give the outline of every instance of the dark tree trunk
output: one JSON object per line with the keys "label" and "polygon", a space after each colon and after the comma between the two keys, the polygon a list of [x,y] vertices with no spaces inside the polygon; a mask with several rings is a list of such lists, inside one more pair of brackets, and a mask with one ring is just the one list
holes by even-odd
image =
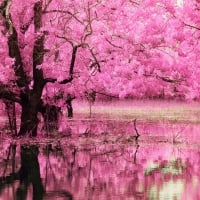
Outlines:
{"label": "dark tree trunk", "polygon": [[39,121],[37,117],[38,110],[31,106],[24,106],[23,104],[22,108],[21,121],[20,130],[18,134],[18,136],[23,136],[28,135],[32,137],[38,136],[37,135],[37,129]]}
{"label": "dark tree trunk", "polygon": [[16,118],[15,102],[7,100],[4,100],[4,101],[6,108],[7,115],[8,117],[10,130],[12,135],[15,136],[17,135],[17,131]]}
{"label": "dark tree trunk", "polygon": [[38,136],[37,135],[37,129],[39,121],[37,117],[39,111],[40,101],[42,89],[43,88],[41,85],[40,91],[39,89],[37,93],[33,91],[33,93],[28,96],[24,94],[21,95],[22,100],[22,105],[21,122],[20,129],[18,135],[19,136],[23,136],[28,135],[32,137]]}
{"label": "dark tree trunk", "polygon": [[67,104],[68,118],[73,118],[73,112],[72,101],[68,102]]}
{"label": "dark tree trunk", "polygon": [[72,102],[75,98],[75,96],[70,94],[67,94],[66,99],[67,108],[68,114],[68,118],[73,118],[73,109]]}
{"label": "dark tree trunk", "polygon": [[39,151],[37,146],[31,145],[33,146],[26,147],[28,146],[21,146],[21,167],[19,173],[20,185],[17,191],[17,200],[19,199],[20,200],[27,199],[27,195],[28,189],[30,184],[32,184],[33,192],[33,200],[42,200],[45,193],[44,187],[43,187],[41,178],[40,173],[40,169],[38,159],[38,155]]}
{"label": "dark tree trunk", "polygon": [[[38,69],[37,66],[43,63],[44,53],[45,55],[44,43],[45,37],[45,33],[41,34],[38,38],[37,37],[34,43],[33,52],[32,59],[33,57],[33,78],[34,82],[33,85],[33,89],[28,91],[25,93],[21,93],[22,104],[21,125],[20,130],[18,135],[23,136],[27,134],[34,137],[37,136],[37,129],[39,121],[37,117],[39,110],[41,99],[43,89],[45,85],[45,82],[42,69]],[[39,1],[35,3],[34,8],[34,23],[35,33],[39,31],[42,26],[42,1]]]}
{"label": "dark tree trunk", "polygon": [[58,125],[59,115],[61,111],[61,108],[57,106],[48,104],[44,104],[46,105],[42,105],[42,109],[40,109],[40,111],[44,119],[44,130],[48,132],[53,130],[57,130],[58,129]]}

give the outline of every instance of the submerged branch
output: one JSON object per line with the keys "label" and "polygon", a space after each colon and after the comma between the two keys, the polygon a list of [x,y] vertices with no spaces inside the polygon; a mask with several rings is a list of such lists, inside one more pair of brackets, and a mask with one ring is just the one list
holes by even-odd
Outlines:
{"label": "submerged branch", "polygon": [[136,133],[136,137],[139,137],[140,135],[137,129],[136,124],[136,120],[138,119],[134,119],[133,123],[134,121],[134,128]]}
{"label": "submerged branch", "polygon": [[[138,144],[138,139],[140,135],[137,129],[136,124],[136,120],[138,119],[134,119],[134,128],[136,133],[135,140],[137,146]],[[136,152],[137,154],[137,149]]]}

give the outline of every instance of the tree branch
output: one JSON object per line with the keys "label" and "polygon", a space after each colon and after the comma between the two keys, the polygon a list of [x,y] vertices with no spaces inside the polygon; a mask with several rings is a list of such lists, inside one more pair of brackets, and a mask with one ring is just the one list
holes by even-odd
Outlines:
{"label": "tree branch", "polygon": [[64,36],[62,36],[56,35],[57,38],[63,39],[69,43],[70,43],[70,44],[73,48],[74,45],[72,41],[68,38]]}
{"label": "tree branch", "polygon": [[[38,95],[41,95],[44,84],[45,86],[45,81],[42,69],[38,69],[37,66],[42,64],[43,62],[45,52],[46,52],[44,48],[44,44],[46,32],[43,32],[42,35],[41,35],[37,38],[36,39],[34,43],[33,54],[33,75],[34,83],[33,88],[36,92],[37,90]],[[35,32],[38,32],[42,26],[42,1],[40,0],[34,4],[34,26]]]}
{"label": "tree branch", "polygon": [[85,27],[84,32],[85,30],[85,33],[81,39],[81,40],[83,44],[86,40],[88,36],[92,35],[93,31],[92,26],[91,11],[89,5],[89,4],[88,2],[87,8],[87,12],[86,12],[88,20],[86,21],[88,21],[86,26]]}
{"label": "tree branch", "polygon": [[136,124],[136,120],[138,119],[134,119],[133,123],[134,121],[134,128],[136,133],[136,137],[139,137],[140,135],[137,129]]}
{"label": "tree branch", "polygon": [[73,76],[75,63],[77,52],[79,45],[78,47],[77,45],[73,47],[71,60],[69,72],[69,77],[68,78],[63,80],[64,81],[59,82],[60,84],[64,84],[68,83],[72,81],[74,77]]}
{"label": "tree branch", "polygon": [[19,96],[15,93],[10,90],[9,89],[7,85],[1,84],[0,85],[0,98],[3,99],[9,100],[15,102],[19,103],[20,104],[21,104],[21,100]]}
{"label": "tree branch", "polygon": [[102,92],[96,91],[95,90],[96,93],[102,95],[106,96],[110,98],[118,98],[117,94],[116,96],[115,96],[111,94],[107,94]]}
{"label": "tree branch", "polygon": [[140,5],[138,2],[131,0],[129,0],[131,3],[137,5],[137,6]]}
{"label": "tree branch", "polygon": [[98,73],[99,72],[101,72],[101,67],[97,58],[96,57],[96,56],[93,51],[92,48],[89,47],[89,44],[88,47],[91,54],[95,62],[94,61],[93,66],[97,66]]}
{"label": "tree branch", "polygon": [[44,80],[45,84],[48,83],[54,83],[58,80],[55,78],[45,78]]}
{"label": "tree branch", "polygon": [[184,22],[183,23],[184,25],[197,30],[200,30],[200,28],[196,26],[188,24]]}
{"label": "tree branch", "polygon": [[178,83],[184,81],[184,79],[182,78],[176,79],[172,79],[168,77],[166,77],[162,76],[164,77],[156,75],[156,79],[157,78],[166,82],[171,83]]}
{"label": "tree branch", "polygon": [[45,13],[48,7],[52,1],[53,0],[48,0],[48,1],[44,7],[43,12],[44,13]]}
{"label": "tree branch", "polygon": [[106,38],[106,41],[112,46],[116,48],[124,49],[120,46],[118,46],[114,44],[109,40]]}
{"label": "tree branch", "polygon": [[79,17],[75,17],[77,16],[69,11],[65,10],[54,9],[52,10],[43,10],[43,14],[54,13],[60,13],[67,14],[71,16],[77,21],[81,24],[85,24],[79,19],[77,18]]}
{"label": "tree branch", "polygon": [[23,64],[20,51],[19,48],[18,39],[18,35],[16,30],[12,22],[11,16],[10,13],[11,0],[4,0],[0,6],[0,12],[3,17],[5,20],[5,27],[9,34],[8,39],[9,56],[15,59],[14,68],[15,74],[17,78],[17,84],[19,87],[28,89],[29,82],[25,72],[23,68]]}
{"label": "tree branch", "polygon": [[[79,45],[75,45],[74,47],[73,45],[72,54],[69,70],[69,74],[68,78],[65,79],[59,82],[59,84],[66,84],[72,81],[74,77],[73,74],[74,76],[74,69],[76,57],[78,48],[81,46]],[[55,78],[45,78],[44,80],[45,84],[49,82],[50,83],[54,83],[58,80]]]}

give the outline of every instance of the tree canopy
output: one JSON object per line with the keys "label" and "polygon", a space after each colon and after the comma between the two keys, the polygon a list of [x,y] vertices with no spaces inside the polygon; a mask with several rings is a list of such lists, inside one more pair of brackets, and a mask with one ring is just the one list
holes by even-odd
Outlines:
{"label": "tree canopy", "polygon": [[20,104],[22,108],[21,120],[25,126],[21,125],[20,133],[25,135],[25,132],[32,130],[35,125],[30,125],[28,121],[36,121],[37,115],[41,111],[44,104],[52,101],[55,96],[62,96],[58,104],[62,107],[68,94],[79,97],[89,90],[116,96],[120,98],[133,97],[131,98],[152,97],[194,99],[199,99],[200,49],[199,41],[200,33],[200,24],[199,17],[200,4],[199,0],[123,0],[116,1],[94,0],[73,1],[57,0],[0,0],[0,38],[1,42],[0,51],[0,98],[9,100]]}

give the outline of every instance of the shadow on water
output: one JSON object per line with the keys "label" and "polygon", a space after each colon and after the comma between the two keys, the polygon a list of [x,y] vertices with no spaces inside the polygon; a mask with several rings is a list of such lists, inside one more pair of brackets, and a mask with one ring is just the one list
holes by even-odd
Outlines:
{"label": "shadow on water", "polygon": [[[200,199],[200,149],[196,142],[194,146],[187,143],[170,141],[165,138],[161,140],[146,142],[144,136],[149,131],[155,134],[155,130],[164,134],[167,130],[169,134],[175,129],[164,128],[157,125],[151,127],[146,124],[138,124],[138,126],[132,124],[132,129],[136,135],[112,134],[102,130],[101,134],[92,134],[89,130],[81,135],[79,135],[40,142],[36,142],[28,145],[23,142],[16,142],[0,141],[0,199],[33,200],[51,200],[55,199],[76,200],[81,200],[85,199],[90,200],[96,199],[103,200],[133,199],[140,200],[158,200],[191,199],[196,200]],[[187,127],[183,130],[189,132],[184,135],[191,134],[199,129],[192,129]],[[176,127],[175,136],[184,128],[180,127]],[[111,123],[109,127],[114,131]]]}

